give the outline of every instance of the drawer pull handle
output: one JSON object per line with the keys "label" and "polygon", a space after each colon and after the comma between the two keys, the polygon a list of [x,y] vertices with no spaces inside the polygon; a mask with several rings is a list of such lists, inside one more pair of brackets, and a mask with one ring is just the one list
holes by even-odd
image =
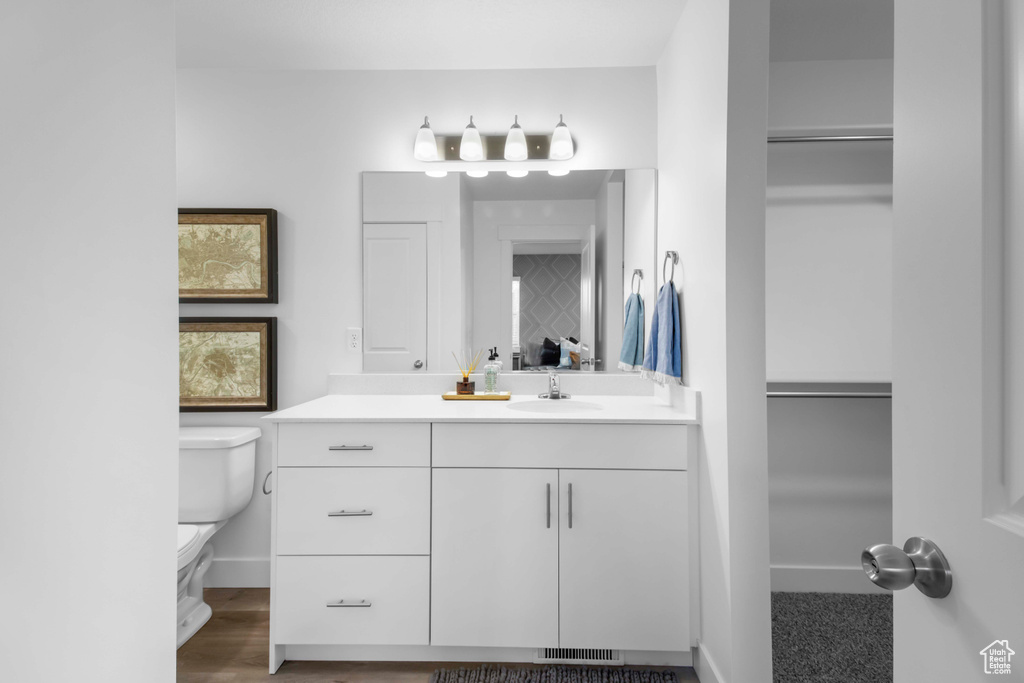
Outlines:
{"label": "drawer pull handle", "polygon": [[551,485],[549,482],[547,485],[547,498],[546,517],[547,519],[546,528],[551,528]]}
{"label": "drawer pull handle", "polygon": [[328,517],[346,517],[369,516],[373,515],[373,511],[364,509],[364,510],[353,511],[343,510],[332,512],[328,512]]}
{"label": "drawer pull handle", "polygon": [[572,485],[570,482],[568,485],[568,528],[571,529],[573,528],[573,496]]}
{"label": "drawer pull handle", "polygon": [[372,602],[368,600],[343,600],[333,603],[326,603],[326,607],[372,607]]}
{"label": "drawer pull handle", "polygon": [[371,445],[367,445],[362,445],[352,446],[346,445],[334,446],[330,446],[329,449],[331,451],[372,451],[374,447]]}

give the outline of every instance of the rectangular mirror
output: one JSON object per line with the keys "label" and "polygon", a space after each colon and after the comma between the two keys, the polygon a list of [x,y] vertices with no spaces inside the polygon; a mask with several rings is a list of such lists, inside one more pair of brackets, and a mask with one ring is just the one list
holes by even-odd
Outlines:
{"label": "rectangular mirror", "polygon": [[624,304],[631,291],[639,293],[645,302],[647,331],[660,275],[656,272],[656,172],[652,169],[631,170],[577,170],[561,177],[535,171],[520,179],[499,171],[477,179],[458,172],[436,179],[422,173],[366,172],[363,176],[363,372],[458,372],[453,355],[496,347],[506,371],[619,371]]}

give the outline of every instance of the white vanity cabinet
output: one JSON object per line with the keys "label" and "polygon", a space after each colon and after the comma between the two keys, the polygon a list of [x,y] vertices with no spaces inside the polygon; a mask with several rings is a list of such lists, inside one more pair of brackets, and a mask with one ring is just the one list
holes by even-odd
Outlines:
{"label": "white vanity cabinet", "polygon": [[[628,650],[678,651],[690,647],[689,484],[685,470],[686,428],[681,426],[571,425],[435,425],[432,519],[431,643],[440,645],[594,648]],[[638,460],[662,469],[629,470]],[[600,470],[577,468],[587,460]],[[473,441],[489,431],[493,440]],[[520,469],[509,456],[518,450]],[[464,467],[472,461],[483,467]]]}
{"label": "white vanity cabinet", "polygon": [[508,647],[558,647],[558,545],[559,535],[557,510],[558,470],[488,468],[484,469],[438,469],[434,471],[432,521],[432,644],[441,645]]}
{"label": "white vanity cabinet", "polygon": [[276,558],[272,591],[272,641],[277,644],[364,645],[425,645],[429,643],[430,461],[430,424],[290,423],[279,425],[273,539]]}
{"label": "white vanity cabinet", "polygon": [[286,659],[485,661],[533,661],[539,648],[571,648],[620,651],[635,663],[688,664],[697,622],[693,609],[695,487],[688,464],[694,438],[694,426],[645,416],[581,422],[464,419],[374,420],[376,399],[353,399],[345,408],[367,414],[366,422],[281,420],[277,425],[272,509],[271,672]]}

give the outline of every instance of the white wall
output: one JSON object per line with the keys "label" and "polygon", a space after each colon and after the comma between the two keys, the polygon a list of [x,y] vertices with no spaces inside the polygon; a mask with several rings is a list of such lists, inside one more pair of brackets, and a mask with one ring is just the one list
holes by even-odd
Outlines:
{"label": "white wall", "polygon": [[849,134],[864,133],[887,134],[892,132],[893,88],[893,59],[860,59],[853,60],[771,62],[768,118],[768,128],[773,135],[794,134]]}
{"label": "white wall", "polygon": [[[638,290],[644,303],[645,319],[645,336],[649,330],[656,301],[657,288],[660,283],[660,268],[656,254],[657,220],[657,171],[653,169],[626,170],[624,192],[623,305],[631,290]],[[633,284],[633,271],[638,268],[643,271],[643,279]],[[639,226],[654,226],[654,230],[643,229]],[[618,359],[613,360],[617,367]]]}
{"label": "white wall", "polygon": [[861,593],[881,591],[865,578],[860,562],[860,552],[868,546],[890,541],[892,522],[892,442],[891,399],[879,398],[813,398],[773,397],[768,399],[768,425],[771,579],[772,591],[850,592]]}
{"label": "white wall", "polygon": [[624,227],[624,184],[619,173],[616,180],[603,183],[595,200],[596,210],[596,233],[597,293],[596,308],[599,313],[596,328],[596,337],[593,352],[593,357],[603,362],[596,369],[611,372],[618,372],[618,360],[621,352],[624,318],[624,298],[622,286]]}
{"label": "white wall", "polygon": [[[326,374],[359,372],[360,355],[345,352],[344,331],[361,324],[361,248],[360,173],[367,170],[390,171],[420,170],[426,166],[412,159],[411,148],[423,116],[428,114],[436,134],[458,134],[472,113],[482,133],[503,133],[516,113],[527,132],[546,132],[563,113],[577,144],[577,154],[567,165],[572,168],[651,168],[657,165],[655,69],[646,68],[558,70],[367,72],[214,70],[178,70],[177,99],[178,206],[203,207],[272,207],[279,211],[280,304],[276,305],[180,305],[180,315],[274,315],[279,319],[279,408],[291,406],[326,393]],[[258,493],[250,506],[216,535],[217,560],[208,578],[212,585],[267,585],[269,578],[269,499]],[[181,424],[258,424],[259,414],[183,414]],[[257,487],[270,466],[269,448],[265,437],[257,443]]]}
{"label": "white wall", "polygon": [[4,333],[0,348],[0,413],[5,445],[4,474],[0,488],[0,532],[5,548],[0,597],[7,615],[2,629],[5,681],[173,681],[174,677],[177,474],[174,117],[174,3],[167,1],[107,0],[95,3],[59,2],[5,3],[0,11],[0,88],[4,92],[0,147],[0,185],[5,213],[0,264],[0,312]]}
{"label": "white wall", "polygon": [[680,288],[684,321],[684,376],[688,385],[702,392],[702,428],[699,448],[701,646],[696,668],[702,680],[755,683],[771,681],[766,451],[764,279],[764,218],[768,52],[768,3],[752,0],[689,0],[658,68],[659,122],[659,176],[658,255],[673,249],[681,254],[675,281]]}

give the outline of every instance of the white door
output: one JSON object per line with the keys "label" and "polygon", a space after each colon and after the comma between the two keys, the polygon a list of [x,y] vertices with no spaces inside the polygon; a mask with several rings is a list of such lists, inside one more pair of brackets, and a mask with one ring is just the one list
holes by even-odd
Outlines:
{"label": "white door", "polygon": [[689,648],[689,576],[686,472],[597,470],[560,470],[561,521],[559,558],[560,647],[677,651]]}
{"label": "white door", "polygon": [[514,647],[558,647],[558,475],[556,470],[486,468],[482,469],[435,469],[433,473],[431,603],[431,645]]}
{"label": "white door", "polygon": [[427,370],[427,309],[426,224],[363,224],[363,372],[423,372]]}
{"label": "white door", "polygon": [[[580,318],[581,326],[581,342],[587,346],[589,351],[580,358],[593,358],[595,352],[596,336],[597,279],[596,274],[596,229],[592,224],[589,228],[589,238],[583,241],[581,252],[581,314]],[[581,369],[594,370],[596,365],[592,362],[585,365],[581,364]],[[612,362],[605,358],[605,362]]]}
{"label": "white door", "polygon": [[[1024,214],[1020,210],[1021,111],[1008,121],[1011,139],[1001,141],[997,104],[1001,84],[988,61],[1004,29],[1021,27],[1019,4],[970,0],[901,0],[895,3],[893,446],[894,543],[901,546],[910,535],[929,538],[942,549],[952,569],[952,591],[944,599],[930,599],[912,587],[894,594],[895,681],[941,681],[1024,680],[1024,492],[1013,484],[1012,474],[1024,461],[1024,445],[1016,437],[1021,427],[1022,367],[1024,300],[1020,279],[1024,268]],[[1012,150],[1009,182],[1002,184],[1003,148]],[[1001,215],[1000,186],[1009,188],[1006,216]],[[1005,98],[1013,111],[1022,89],[1014,84],[1014,96]],[[987,672],[1004,665],[1012,670],[989,679]],[[995,654],[982,654],[992,644]]]}

